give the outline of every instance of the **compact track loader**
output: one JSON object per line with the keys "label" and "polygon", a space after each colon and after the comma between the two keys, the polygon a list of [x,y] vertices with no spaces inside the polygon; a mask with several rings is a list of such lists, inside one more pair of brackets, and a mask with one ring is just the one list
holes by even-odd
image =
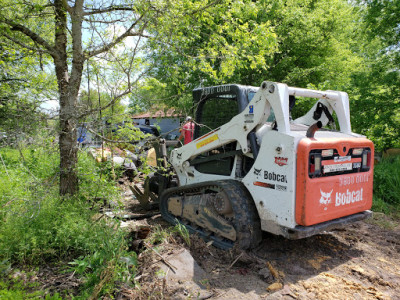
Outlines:
{"label": "compact track loader", "polygon": [[[372,203],[373,165],[374,146],[370,140],[351,131],[348,94],[336,91],[319,91],[290,87],[285,84],[265,81],[260,88],[236,85],[227,85],[195,89],[193,94],[196,111],[195,139],[191,143],[171,151],[169,162],[173,175],[169,171],[157,173],[148,178],[146,185],[153,197],[158,199],[162,216],[173,225],[180,221],[188,230],[213,241],[215,246],[226,249],[235,245],[244,249],[256,246],[261,241],[261,232],[266,231],[292,239],[303,238],[368,217]],[[291,120],[291,109],[295,105],[296,97],[317,98],[315,105],[302,117]],[[161,143],[159,154],[161,163],[167,168],[165,144]],[[341,130],[335,129],[335,117]]]}

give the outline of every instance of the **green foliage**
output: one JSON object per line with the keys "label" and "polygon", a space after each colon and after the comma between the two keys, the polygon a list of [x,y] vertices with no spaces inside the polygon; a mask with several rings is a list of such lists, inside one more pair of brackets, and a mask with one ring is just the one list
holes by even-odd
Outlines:
{"label": "green foliage", "polygon": [[390,70],[392,64],[388,62],[387,57],[376,57],[374,62],[371,63],[372,72],[369,70],[355,74],[353,82],[355,86],[353,93],[357,95],[351,103],[352,119],[352,124],[355,131],[363,134],[373,140],[377,151],[393,147],[400,147],[400,112],[400,92],[398,88],[400,84],[400,76],[398,71]]}
{"label": "green foliage", "polygon": [[154,103],[159,103],[163,101],[167,100],[166,88],[166,84],[161,82],[155,78],[146,78],[143,82],[139,83],[136,90],[130,96],[129,109],[131,114],[138,114],[147,111],[151,109]]}
{"label": "green foliage", "polygon": [[373,198],[373,204],[371,209],[375,212],[380,212],[389,215],[393,212],[394,208],[393,205],[391,205],[383,200],[383,199],[374,195]]}
{"label": "green foliage", "polygon": [[118,189],[115,185],[110,179],[112,178],[111,171],[111,166],[110,162],[103,163],[99,164],[94,163],[93,158],[89,156],[86,152],[83,151],[78,154],[79,159],[77,169],[78,167],[78,176],[79,180],[80,190],[78,197],[82,200],[87,201],[92,201],[95,199],[107,199],[110,201],[117,202],[118,196]]}
{"label": "green foliage", "polygon": [[[119,231],[117,222],[96,216],[97,206],[103,206],[104,202],[96,203],[97,199],[117,200],[119,192],[112,182],[107,181],[102,169],[85,155],[81,155],[78,166],[81,191],[77,197],[63,200],[58,196],[57,179],[58,175],[57,168],[58,153],[45,149],[23,149],[24,160],[20,157],[20,153],[16,150],[10,149],[0,149],[0,153],[4,162],[0,167],[0,260],[5,268],[0,268],[0,272],[7,269],[7,265],[12,264],[40,265],[45,262],[72,261],[71,265],[82,278],[84,283],[81,292],[83,298],[95,294],[94,298],[100,295],[113,293],[116,282],[130,282],[135,272],[135,254],[127,252],[127,248],[124,231]],[[30,298],[29,294],[18,288],[15,291],[10,288],[5,297],[20,297]],[[0,288],[0,294],[6,292]]]}
{"label": "green foliage", "polygon": [[[183,1],[181,6],[189,11],[197,7],[201,8],[188,19],[183,17],[179,20],[168,18],[162,18],[162,29],[153,29],[162,37],[148,45],[153,51],[149,55],[157,66],[153,73],[157,87],[166,84],[162,89],[155,88],[157,94],[148,97],[163,99],[170,106],[174,106],[187,113],[191,111],[190,91],[200,85],[207,86],[225,83],[237,83],[259,86],[262,81],[267,80],[282,82],[296,86],[320,89],[343,90],[350,94],[351,116],[354,131],[365,135],[374,141],[377,150],[400,146],[400,93],[398,87],[400,83],[400,76],[397,68],[399,56],[398,34],[399,14],[398,1],[362,1],[359,5],[342,0],[316,1],[283,0],[277,1],[263,0],[256,3],[249,1],[235,2],[223,1],[214,6],[201,5],[194,1]],[[302,106],[299,112],[308,111],[309,103],[307,99],[298,102],[297,107]],[[164,36],[168,36],[168,42],[164,41]],[[179,8],[166,8],[174,11]]]}
{"label": "green foliage", "polygon": [[[112,98],[108,93],[104,92],[100,92],[100,97],[98,91],[94,90],[90,90],[90,95],[87,90],[81,92],[79,99],[79,103],[81,106],[83,111],[92,110],[95,112],[80,120],[86,122],[95,122],[100,119],[105,120],[112,124],[117,123],[123,121],[125,109],[125,105],[121,104],[121,99],[114,101],[112,105],[109,105],[112,100]],[[101,110],[101,119],[100,117],[100,108]]]}
{"label": "green foliage", "polygon": [[169,228],[165,229],[164,229],[160,226],[156,226],[156,227],[152,229],[151,234],[146,238],[147,242],[153,245],[164,243],[166,241],[170,238],[171,234],[169,230]]}
{"label": "green foliage", "polygon": [[362,2],[362,5],[365,11],[366,31],[373,40],[376,36],[389,48],[386,49],[386,55],[392,56],[398,61],[400,58],[399,46],[400,34],[399,28],[400,24],[400,1],[384,0],[378,1],[370,1]]}
{"label": "green foliage", "polygon": [[84,281],[81,296],[84,299],[91,295],[94,299],[100,294],[112,293],[116,283],[119,282],[133,282],[133,278],[135,275],[137,264],[137,256],[135,252],[126,252],[125,235],[121,232],[119,232],[118,236],[111,239],[109,237],[104,241],[102,246],[98,248],[95,252],[85,256],[81,256],[69,263],[70,267],[70,271],[73,271],[83,277]]}
{"label": "green foliage", "polygon": [[398,66],[400,60],[398,39],[399,35],[398,27],[399,21],[399,1],[369,1],[360,3],[360,13],[365,18],[361,28],[363,35],[363,43],[360,43],[360,50],[365,58],[365,65],[358,68],[354,71],[351,93],[355,101],[351,102],[352,122],[354,130],[366,135],[374,141],[377,150],[383,150],[392,147],[400,147],[400,94],[400,76]]}
{"label": "green foliage", "polygon": [[[180,0],[173,4],[160,2],[160,9],[167,12],[165,16],[159,19],[155,27],[148,28],[150,32],[158,33],[158,39],[150,41],[149,45],[152,50],[149,55],[149,59],[158,67],[154,69],[155,78],[167,84],[164,94],[172,97],[164,102],[180,107],[182,101],[190,105],[182,95],[203,83],[207,86],[227,82],[234,79],[236,75],[245,72],[252,72],[258,69],[265,69],[266,60],[277,50],[276,36],[269,21],[257,22],[257,14],[263,9],[252,1],[233,1],[227,0],[215,2],[205,1]],[[178,19],[174,16],[183,16]]]}
{"label": "green foliage", "polygon": [[[160,81],[167,84],[164,93],[177,96],[170,101],[164,101],[172,105],[181,105],[182,95],[201,84],[207,86],[225,83],[238,83],[259,86],[263,80],[271,80],[304,87],[316,87],[322,89],[348,89],[351,75],[363,62],[362,55],[356,50],[360,38],[357,29],[361,21],[355,8],[344,0],[314,1],[275,1],[266,0],[257,2],[247,1],[237,2],[225,1],[195,13],[189,18],[183,18],[178,21],[165,20],[169,47],[165,48],[163,40],[150,44],[156,51],[151,54],[158,67],[154,75]],[[185,6],[190,8],[194,6],[205,7],[194,0]],[[192,104],[186,101],[187,110]]]}
{"label": "green foliage", "polygon": [[354,50],[359,40],[356,29],[360,21],[355,9],[346,1],[339,0],[319,1],[308,0],[304,1],[292,0],[274,1],[266,0],[260,2],[264,9],[260,9],[259,20],[270,20],[271,24],[275,29],[279,45],[278,50],[274,54],[273,60],[268,61],[268,71],[259,73],[258,86],[262,80],[272,80],[302,87],[316,87],[323,89],[341,90],[346,88],[352,73],[362,62],[360,55]]}
{"label": "green foliage", "polygon": [[379,204],[381,199],[384,202],[389,204],[396,205],[399,209],[400,207],[400,156],[389,158],[383,160],[376,165],[374,169],[374,196],[380,200],[378,202]]}
{"label": "green foliage", "polygon": [[184,225],[179,222],[178,222],[172,230],[173,233],[176,233],[181,236],[184,240],[186,244],[190,246],[190,238],[189,233],[187,229]]}
{"label": "green foliage", "polygon": [[113,133],[113,139],[117,141],[124,141],[124,143],[122,143],[123,149],[127,149],[128,147],[127,143],[132,142],[136,142],[152,136],[151,134],[146,134],[142,132],[139,128],[135,127],[135,125],[129,122],[125,122],[123,125],[119,126],[117,130]]}
{"label": "green foliage", "polygon": [[[14,166],[12,170],[8,164],[8,175],[2,170],[1,209],[0,213],[3,223],[0,229],[0,258],[15,262],[26,262],[35,264],[46,260],[59,259],[66,259],[72,255],[81,255],[87,251],[92,252],[108,237],[113,235],[113,230],[102,221],[91,224],[93,212],[89,210],[90,204],[87,200],[102,196],[109,196],[116,193],[116,189],[107,189],[108,184],[102,180],[87,180],[83,185],[85,191],[78,200],[62,201],[57,195],[57,189],[54,178],[54,169],[44,167],[51,166],[57,159],[51,156],[39,155],[33,150],[29,150],[29,155],[26,155],[26,165],[33,170],[29,174],[24,165]],[[3,149],[2,154],[6,167],[8,161],[12,161],[15,156],[12,150],[4,151]],[[99,189],[99,194],[89,195],[87,190],[94,190]],[[92,176],[97,175],[93,167],[90,174]],[[9,188],[4,188],[12,186],[12,193],[9,192]],[[54,182],[45,182],[50,178]],[[103,188],[105,192],[101,194]]]}
{"label": "green foliage", "polygon": [[[17,215],[23,212],[27,214],[34,215],[42,197],[47,197],[46,194],[51,192],[55,188],[51,185],[55,182],[57,171],[53,166],[58,160],[54,152],[48,149],[25,149],[20,152],[14,149],[6,149],[2,148],[0,152],[2,160],[0,167],[0,220],[4,220],[7,216],[11,217],[12,213]],[[47,157],[47,160],[40,157]]]}
{"label": "green foliage", "polygon": [[[0,37],[0,131],[7,132],[7,135],[15,139],[23,134],[31,136],[36,133],[41,128],[46,125],[45,120],[45,114],[38,109],[43,102],[53,96],[56,88],[54,76],[50,73],[43,72],[38,64],[38,60],[34,57],[35,55],[32,51],[17,49],[8,44]],[[43,60],[41,65],[46,64],[46,60]]]}

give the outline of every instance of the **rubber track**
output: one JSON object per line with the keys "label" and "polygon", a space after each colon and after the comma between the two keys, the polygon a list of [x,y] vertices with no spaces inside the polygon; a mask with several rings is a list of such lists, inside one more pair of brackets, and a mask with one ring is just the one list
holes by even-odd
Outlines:
{"label": "rubber track", "polygon": [[194,194],[201,193],[207,189],[222,191],[226,193],[231,202],[234,214],[232,226],[235,228],[237,237],[236,241],[232,241],[209,234],[200,229],[195,228],[189,225],[182,223],[190,233],[196,233],[207,240],[213,240],[215,246],[224,249],[231,249],[235,244],[242,249],[247,249],[256,247],[261,240],[261,227],[259,218],[254,203],[250,194],[241,182],[233,180],[222,180],[199,183],[180,187],[172,188],[165,190],[160,197],[160,210],[162,215],[165,220],[172,224],[176,224],[180,221],[176,217],[168,212],[168,198],[174,196],[181,196],[186,193]]}

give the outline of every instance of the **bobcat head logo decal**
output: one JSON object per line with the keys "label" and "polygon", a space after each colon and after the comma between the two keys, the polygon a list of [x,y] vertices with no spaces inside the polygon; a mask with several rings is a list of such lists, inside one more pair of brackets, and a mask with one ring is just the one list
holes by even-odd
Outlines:
{"label": "bobcat head logo decal", "polygon": [[254,175],[258,176],[259,174],[260,176],[261,170],[262,169],[256,169],[255,167],[254,171]]}
{"label": "bobcat head logo decal", "polygon": [[329,205],[327,204],[331,203],[331,195],[333,191],[333,189],[328,193],[323,192],[320,188],[321,195],[320,202],[319,200],[320,204]]}

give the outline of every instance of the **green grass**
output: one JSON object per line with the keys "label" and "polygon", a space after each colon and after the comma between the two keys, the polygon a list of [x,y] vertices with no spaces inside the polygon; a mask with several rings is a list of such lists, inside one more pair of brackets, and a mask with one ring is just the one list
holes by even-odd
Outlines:
{"label": "green grass", "polygon": [[378,212],[382,212],[386,214],[391,215],[397,218],[400,218],[400,156],[395,157],[391,157],[383,160],[376,165],[374,169],[374,194],[373,205],[372,209]]}
{"label": "green grass", "polygon": [[22,284],[15,285],[8,278],[10,271],[18,265],[30,269],[45,263],[67,262],[65,268],[74,271],[83,281],[78,298],[87,299],[90,295],[95,298],[105,295],[112,295],[118,284],[125,282],[130,282],[135,273],[136,254],[128,252],[125,232],[119,230],[116,222],[107,218],[101,218],[97,215],[98,207],[104,205],[104,200],[116,202],[119,198],[119,191],[115,184],[109,181],[108,170],[99,166],[84,153],[79,156],[78,170],[80,185],[80,192],[76,197],[61,199],[58,194],[58,153],[50,148],[34,148],[22,150],[22,156],[16,149],[0,149],[1,158],[0,167],[0,299],[28,299],[32,296]]}
{"label": "green grass", "polygon": [[391,157],[383,160],[375,166],[374,173],[374,194],[386,202],[392,204],[396,205],[400,205],[400,155],[395,157]]}
{"label": "green grass", "polygon": [[37,282],[32,281],[32,277],[34,276],[34,272],[30,273],[20,272],[18,269],[14,275],[15,276],[9,276],[8,281],[0,280],[0,299],[5,300],[13,300],[36,299],[59,300],[63,298],[57,293],[51,295],[46,293],[45,291],[41,290]]}

